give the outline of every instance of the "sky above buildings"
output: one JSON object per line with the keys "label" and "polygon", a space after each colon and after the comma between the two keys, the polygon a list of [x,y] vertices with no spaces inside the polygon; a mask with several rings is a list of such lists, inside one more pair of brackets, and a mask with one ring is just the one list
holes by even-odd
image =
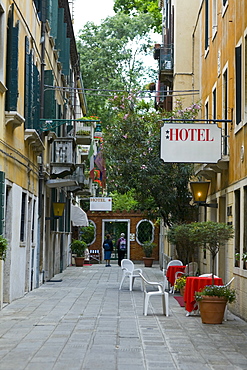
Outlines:
{"label": "sky above buildings", "polygon": [[90,0],[92,1],[84,0],[74,0],[74,27],[75,35],[77,35],[79,30],[81,29],[86,22],[91,21],[97,24],[100,24],[102,19],[104,19],[108,16],[112,16],[115,14],[113,10],[114,0]]}

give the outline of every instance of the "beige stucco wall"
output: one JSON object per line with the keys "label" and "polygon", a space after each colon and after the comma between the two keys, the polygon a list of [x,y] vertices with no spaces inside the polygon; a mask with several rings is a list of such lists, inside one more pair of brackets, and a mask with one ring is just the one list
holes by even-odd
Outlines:
{"label": "beige stucco wall", "polygon": [[[200,2],[192,0],[173,0],[172,3],[174,6],[174,83],[173,88],[175,91],[182,90],[184,91],[193,89],[193,65],[192,61],[193,55],[193,42],[192,35]],[[198,101],[199,94],[184,95],[181,91],[181,99],[183,103],[183,107],[189,106],[193,103]],[[173,104],[176,104],[176,99],[174,99]]]}

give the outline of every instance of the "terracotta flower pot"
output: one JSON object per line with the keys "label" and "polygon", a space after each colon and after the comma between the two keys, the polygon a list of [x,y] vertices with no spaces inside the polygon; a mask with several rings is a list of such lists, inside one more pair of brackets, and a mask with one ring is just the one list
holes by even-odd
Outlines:
{"label": "terracotta flower pot", "polygon": [[181,296],[184,296],[185,290],[185,286],[181,288],[180,287],[180,292]]}
{"label": "terracotta flower pot", "polygon": [[76,267],[80,267],[84,266],[84,257],[75,257],[75,261]]}
{"label": "terracotta flower pot", "polygon": [[152,266],[154,259],[155,258],[149,257],[143,257],[144,265],[146,267],[152,267]]}
{"label": "terracotta flower pot", "polygon": [[201,317],[202,323],[207,324],[221,324],[223,321],[225,309],[227,301],[228,300],[224,297],[208,296],[203,296],[203,300],[199,301],[199,306]]}

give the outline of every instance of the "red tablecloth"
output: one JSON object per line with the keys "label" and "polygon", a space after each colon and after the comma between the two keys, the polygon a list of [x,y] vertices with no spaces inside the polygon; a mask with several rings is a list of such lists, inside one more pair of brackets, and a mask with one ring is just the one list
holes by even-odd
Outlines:
{"label": "red tablecloth", "polygon": [[[186,302],[185,308],[188,312],[192,312],[194,308],[195,300],[195,292],[199,291],[207,285],[211,285],[212,283],[212,278],[210,277],[187,277],[186,282],[184,297],[185,304]],[[223,282],[221,278],[214,278],[214,285],[223,285]]]}
{"label": "red tablecloth", "polygon": [[173,266],[169,266],[166,273],[167,280],[168,280],[171,286],[174,286],[175,280],[175,273],[178,271],[184,272],[186,266],[182,266],[174,265],[175,266],[171,265]]}

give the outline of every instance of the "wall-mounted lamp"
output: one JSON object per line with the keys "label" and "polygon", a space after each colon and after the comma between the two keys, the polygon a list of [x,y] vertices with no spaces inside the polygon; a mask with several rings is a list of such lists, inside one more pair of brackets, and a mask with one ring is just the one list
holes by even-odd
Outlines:
{"label": "wall-mounted lamp", "polygon": [[205,208],[205,220],[203,221],[207,221],[207,214],[206,209],[207,207],[218,208],[218,204],[216,203],[206,203],[210,182],[208,181],[200,181],[196,182],[190,182],[190,185],[193,197],[194,203],[197,203],[199,207],[200,206],[204,206]]}
{"label": "wall-mounted lamp", "polygon": [[54,216],[61,217],[63,214],[65,206],[65,203],[63,202],[53,202],[53,210]]}
{"label": "wall-mounted lamp", "polygon": [[65,203],[63,202],[53,202],[53,211],[54,217],[47,217],[44,219],[49,220],[57,219],[61,217],[62,217],[64,210],[65,207]]}
{"label": "wall-mounted lamp", "polygon": [[194,203],[196,203],[200,206],[201,205],[207,207],[218,208],[218,204],[216,203],[206,203],[210,182],[208,181],[199,181],[197,182],[190,182],[190,185],[193,197]]}
{"label": "wall-mounted lamp", "polygon": [[206,203],[206,201],[210,184],[210,182],[208,181],[200,181],[196,182],[190,182],[190,185],[193,197],[194,203]]}

